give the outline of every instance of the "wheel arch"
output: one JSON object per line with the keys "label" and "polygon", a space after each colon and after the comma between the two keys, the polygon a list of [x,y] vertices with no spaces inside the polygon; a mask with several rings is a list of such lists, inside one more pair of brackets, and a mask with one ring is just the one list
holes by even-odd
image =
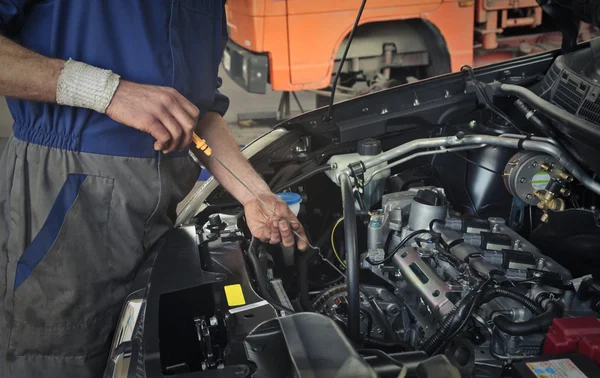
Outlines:
{"label": "wheel arch", "polygon": [[[355,58],[364,58],[383,55],[383,44],[390,43],[395,44],[397,52],[405,53],[427,51],[431,54],[431,60],[436,62],[437,71],[435,75],[450,72],[450,54],[444,36],[438,27],[430,21],[420,18],[410,18],[406,19],[370,22],[359,25],[357,29],[348,53],[347,60]],[[341,60],[350,31],[348,31],[339,41],[332,55],[331,63],[332,71],[336,61]]]}

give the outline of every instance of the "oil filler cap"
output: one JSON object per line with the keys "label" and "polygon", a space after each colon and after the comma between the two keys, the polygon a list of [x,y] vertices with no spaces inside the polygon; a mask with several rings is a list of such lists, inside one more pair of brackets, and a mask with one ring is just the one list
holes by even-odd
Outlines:
{"label": "oil filler cap", "polygon": [[357,151],[359,155],[364,156],[374,156],[380,154],[382,150],[380,141],[376,139],[372,138],[368,138],[358,142]]}

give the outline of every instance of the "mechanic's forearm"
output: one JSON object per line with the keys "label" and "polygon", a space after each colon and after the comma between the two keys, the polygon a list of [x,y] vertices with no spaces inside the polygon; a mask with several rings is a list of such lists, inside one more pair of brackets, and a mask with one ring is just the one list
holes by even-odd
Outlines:
{"label": "mechanic's forearm", "polygon": [[21,46],[0,34],[0,95],[10,97],[43,102],[56,102],[56,94],[58,79],[64,64],[63,60],[50,58],[40,55]]}
{"label": "mechanic's forearm", "polygon": [[[202,118],[195,132],[203,138],[212,149],[212,154],[218,157],[230,169],[254,191],[258,194],[270,193],[270,189],[261,177],[256,173],[247,160],[241,153],[238,146],[230,132],[227,124],[219,113],[209,112]],[[202,156],[202,162],[215,177],[223,187],[231,193],[240,203],[245,204],[249,201],[256,198],[250,193],[217,162],[209,157]]]}

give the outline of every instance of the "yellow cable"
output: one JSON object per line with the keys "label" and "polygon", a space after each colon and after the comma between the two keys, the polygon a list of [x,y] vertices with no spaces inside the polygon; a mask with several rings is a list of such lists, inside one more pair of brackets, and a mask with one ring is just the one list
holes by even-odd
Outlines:
{"label": "yellow cable", "polygon": [[344,218],[342,217],[337,221],[332,230],[331,237],[331,245],[334,253],[336,257],[340,263],[345,269],[346,267],[346,265],[340,257],[337,252],[336,247],[335,249],[334,237],[335,231],[338,226],[343,220]]}

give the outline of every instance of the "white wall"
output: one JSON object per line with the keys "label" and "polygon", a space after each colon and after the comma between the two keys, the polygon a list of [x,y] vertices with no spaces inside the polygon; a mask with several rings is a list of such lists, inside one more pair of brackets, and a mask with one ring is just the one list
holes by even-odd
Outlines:
{"label": "white wall", "polygon": [[12,127],[13,121],[10,114],[4,98],[5,97],[0,97],[0,138],[4,137],[8,137],[12,131]]}

